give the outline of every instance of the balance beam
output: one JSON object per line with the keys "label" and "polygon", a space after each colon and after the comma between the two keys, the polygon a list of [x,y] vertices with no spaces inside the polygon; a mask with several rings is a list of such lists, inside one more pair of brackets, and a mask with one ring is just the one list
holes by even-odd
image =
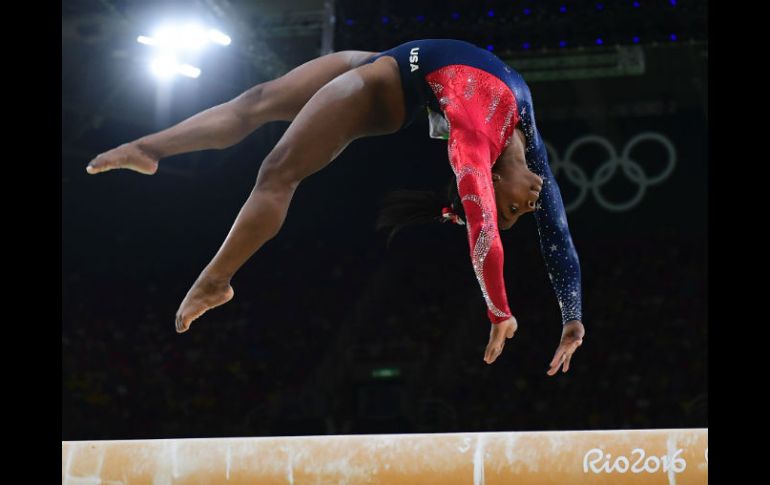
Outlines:
{"label": "balance beam", "polygon": [[658,430],[638,430],[372,435],[244,438],[176,439],[112,441],[62,441],[62,485],[206,485],[210,484],[245,485],[340,485],[439,484],[443,485],[552,484],[557,485],[630,484],[705,485],[708,480],[708,429],[662,429]]}

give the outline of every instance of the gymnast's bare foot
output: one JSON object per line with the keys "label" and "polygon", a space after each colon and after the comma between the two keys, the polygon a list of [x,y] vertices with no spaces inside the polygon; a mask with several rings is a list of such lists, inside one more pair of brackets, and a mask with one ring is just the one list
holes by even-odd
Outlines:
{"label": "gymnast's bare foot", "polygon": [[99,155],[89,162],[86,169],[89,174],[96,174],[115,169],[129,169],[143,174],[150,175],[154,174],[158,168],[158,158],[153,156],[145,150],[141,148],[135,143],[126,143]]}
{"label": "gymnast's bare foot", "polygon": [[229,279],[220,279],[209,276],[203,272],[199,277],[188,292],[181,304],[176,314],[176,319],[175,323],[177,332],[182,333],[188,330],[192,322],[201,316],[207,311],[211,309],[224,304],[231,300],[234,295],[234,291],[229,283]]}

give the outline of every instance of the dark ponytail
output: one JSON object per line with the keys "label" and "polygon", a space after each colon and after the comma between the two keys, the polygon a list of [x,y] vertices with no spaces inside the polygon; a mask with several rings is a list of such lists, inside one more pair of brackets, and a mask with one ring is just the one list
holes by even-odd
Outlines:
{"label": "dark ponytail", "polygon": [[443,209],[447,207],[464,222],[465,216],[464,211],[458,195],[455,178],[451,177],[446,190],[444,194],[432,191],[398,190],[390,192],[384,197],[376,224],[377,230],[389,230],[387,242],[389,244],[395,235],[404,227],[435,222],[444,222],[448,221],[443,216]]}

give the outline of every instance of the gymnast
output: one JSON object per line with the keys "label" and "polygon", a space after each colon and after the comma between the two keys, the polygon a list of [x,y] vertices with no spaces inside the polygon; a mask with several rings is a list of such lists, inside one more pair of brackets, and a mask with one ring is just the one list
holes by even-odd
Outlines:
{"label": "gymnast", "polygon": [[199,113],[167,129],[143,137],[100,154],[87,165],[89,175],[116,169],[128,169],[149,175],[156,173],[160,160],[173,155],[207,149],[223,149],[236,144],[265,123],[279,120],[292,122],[260,167],[256,183],[219,250],[200,274],[180,304],[174,325],[180,334],[207,311],[231,300],[235,294],[230,282],[237,270],[266,242],[278,234],[300,181],[328,165],[354,140],[364,137],[392,134],[410,125],[419,116],[428,111],[431,137],[448,140],[448,157],[455,179],[449,199],[425,218],[425,208],[435,207],[435,202],[396,192],[388,198],[377,225],[391,229],[391,236],[400,228],[416,221],[435,220],[463,225],[467,230],[471,260],[486,306],[491,328],[483,359],[488,365],[494,362],[519,326],[509,307],[503,277],[503,247],[498,230],[511,228],[523,214],[534,213],[541,249],[562,315],[562,337],[546,374],[568,371],[572,356],[583,341],[580,264],[571,237],[559,188],[549,166],[545,146],[536,126],[530,91],[521,75],[490,52],[463,41],[448,39],[412,40],[384,52],[342,51],[315,58],[278,78],[255,86],[229,101]]}

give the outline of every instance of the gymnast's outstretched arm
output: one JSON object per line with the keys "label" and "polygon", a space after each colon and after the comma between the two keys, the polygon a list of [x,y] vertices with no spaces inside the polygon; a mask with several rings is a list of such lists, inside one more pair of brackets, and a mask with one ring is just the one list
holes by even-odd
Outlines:
{"label": "gymnast's outstretched arm", "polygon": [[538,208],[534,213],[542,252],[549,278],[555,292],[562,316],[563,329],[561,342],[550,364],[549,375],[554,375],[563,364],[563,372],[568,370],[571,357],[578,346],[582,344],[582,339],[585,333],[582,323],[581,273],[579,259],[570,233],[564,206],[558,185],[549,165],[545,144],[536,128],[532,127],[530,132],[533,136],[528,141],[526,157],[528,167],[543,179],[543,184]]}

